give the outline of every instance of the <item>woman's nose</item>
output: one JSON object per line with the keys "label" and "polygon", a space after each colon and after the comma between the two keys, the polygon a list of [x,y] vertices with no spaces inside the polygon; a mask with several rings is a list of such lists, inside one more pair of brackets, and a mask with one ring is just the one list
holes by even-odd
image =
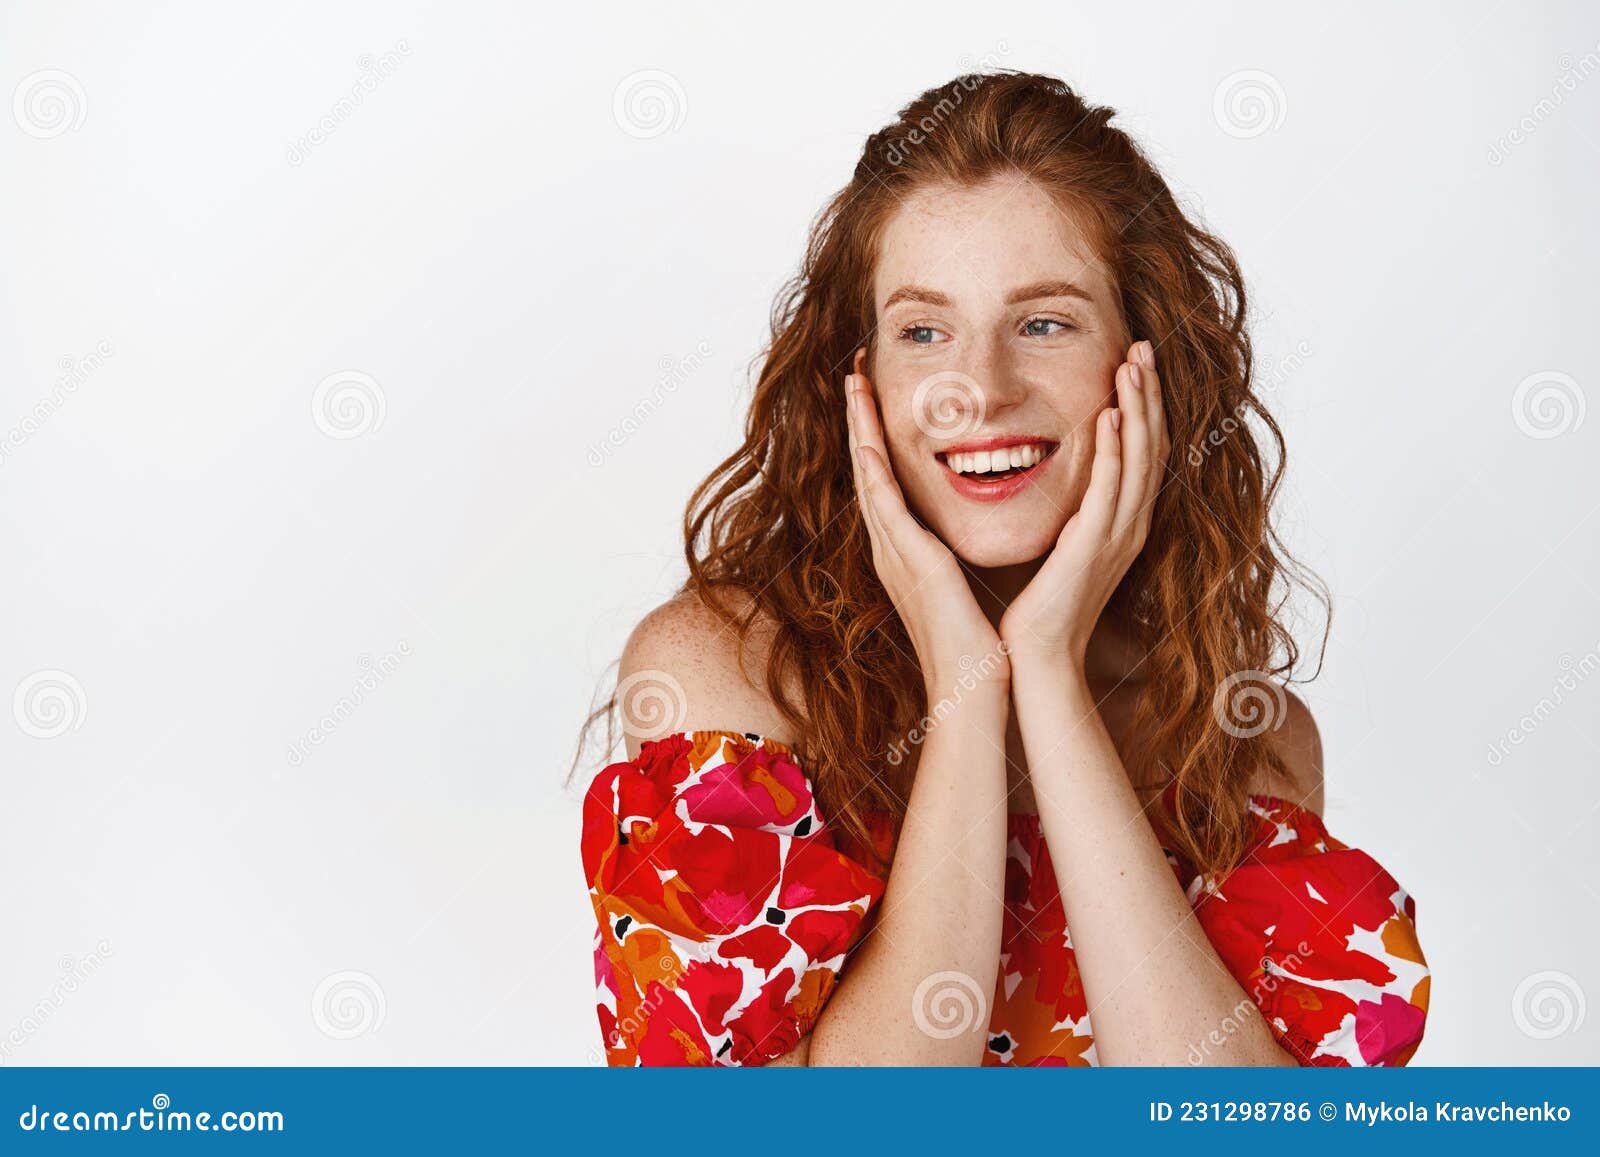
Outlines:
{"label": "woman's nose", "polygon": [[1027,384],[1020,372],[1015,351],[1005,339],[998,338],[973,349],[969,364],[962,368],[976,384],[983,409],[990,415],[1003,412],[1019,403],[1027,395]]}
{"label": "woman's nose", "polygon": [[928,436],[939,438],[961,437],[980,431],[996,416],[1015,406],[1027,395],[1027,385],[1002,349],[960,359],[956,364],[927,376],[916,387],[912,404],[916,423]]}

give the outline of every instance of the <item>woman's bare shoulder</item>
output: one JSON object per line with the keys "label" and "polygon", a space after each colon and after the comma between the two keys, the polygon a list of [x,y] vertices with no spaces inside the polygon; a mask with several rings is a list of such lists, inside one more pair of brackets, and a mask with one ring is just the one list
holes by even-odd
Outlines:
{"label": "woman's bare shoulder", "polygon": [[1281,719],[1264,735],[1282,762],[1288,774],[1287,782],[1280,776],[1263,775],[1252,786],[1252,791],[1277,796],[1317,814],[1322,813],[1324,801],[1323,753],[1318,727],[1310,709],[1300,697],[1283,688]]}
{"label": "woman's bare shoulder", "polygon": [[[789,744],[798,739],[766,688],[766,670],[776,626],[771,619],[758,611],[741,651],[739,626],[709,605],[703,595],[691,591],[675,596],[645,616],[631,634],[623,653],[618,674],[618,707],[628,734],[630,756],[637,754],[638,736],[666,731],[727,730],[756,733]],[[723,605],[741,620],[750,612],[753,601],[748,594],[731,590],[721,595]]]}

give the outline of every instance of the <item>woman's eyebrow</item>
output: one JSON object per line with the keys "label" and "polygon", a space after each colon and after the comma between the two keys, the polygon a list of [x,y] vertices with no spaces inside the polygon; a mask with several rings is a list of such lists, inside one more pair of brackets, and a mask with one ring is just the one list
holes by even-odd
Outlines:
{"label": "woman's eyebrow", "polygon": [[917,302],[947,308],[951,303],[949,296],[935,290],[915,285],[904,285],[894,290],[887,298],[882,308],[885,312],[896,304],[903,302]]}
{"label": "woman's eyebrow", "polygon": [[1093,298],[1089,293],[1075,283],[1067,280],[1045,280],[1016,288],[1007,295],[1005,304],[1013,304],[1054,297],[1075,297],[1092,304]]}
{"label": "woman's eyebrow", "polygon": [[[1090,293],[1072,281],[1061,279],[1050,279],[1029,284],[1012,290],[1005,299],[1007,305],[1055,297],[1075,297],[1092,304],[1093,299]],[[897,304],[904,302],[915,302],[942,307],[950,307],[951,299],[944,293],[920,285],[903,285],[894,290],[887,298],[882,308],[885,312]]]}

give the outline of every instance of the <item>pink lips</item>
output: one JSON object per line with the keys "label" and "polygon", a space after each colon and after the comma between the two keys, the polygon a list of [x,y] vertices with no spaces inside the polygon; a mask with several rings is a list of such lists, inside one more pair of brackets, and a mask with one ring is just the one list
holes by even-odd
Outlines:
{"label": "pink lips", "polygon": [[[993,435],[960,442],[940,451],[937,456],[952,487],[962,496],[979,502],[996,503],[1005,501],[1032,485],[1049,465],[1059,444],[1045,438],[1015,435]],[[947,457],[951,453],[968,453],[1001,449],[1030,444],[1041,444],[1049,447],[1041,461],[1012,475],[993,481],[980,481],[983,475],[960,474],[949,467]]]}

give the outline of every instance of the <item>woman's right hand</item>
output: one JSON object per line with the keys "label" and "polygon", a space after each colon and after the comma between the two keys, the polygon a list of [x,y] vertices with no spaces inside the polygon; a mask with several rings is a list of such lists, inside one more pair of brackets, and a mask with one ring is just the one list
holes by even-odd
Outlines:
{"label": "woman's right hand", "polygon": [[1009,664],[996,629],[985,617],[953,552],[910,513],[889,463],[876,401],[864,370],[865,350],[857,351],[853,373],[846,378],[847,416],[856,490],[870,538],[874,567],[909,634],[922,669],[930,703],[948,693],[958,678],[977,667],[986,683],[1003,690],[1008,686]]}

